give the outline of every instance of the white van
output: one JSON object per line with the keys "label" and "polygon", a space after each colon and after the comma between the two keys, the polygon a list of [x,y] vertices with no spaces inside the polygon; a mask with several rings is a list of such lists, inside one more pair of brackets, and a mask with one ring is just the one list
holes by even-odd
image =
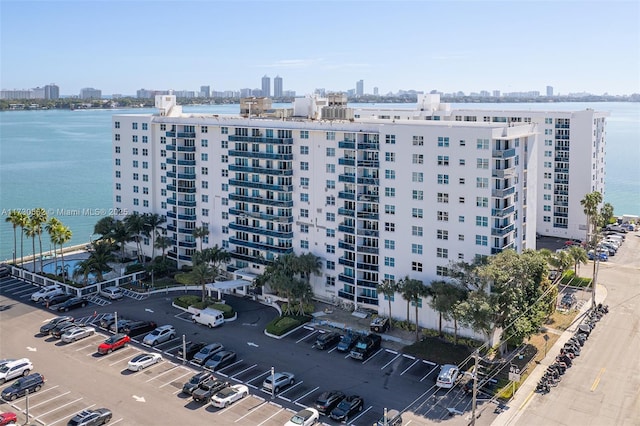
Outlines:
{"label": "white van", "polygon": [[215,309],[210,308],[206,308],[191,316],[194,323],[199,323],[207,326],[211,328],[216,327],[224,323],[224,316],[223,312]]}

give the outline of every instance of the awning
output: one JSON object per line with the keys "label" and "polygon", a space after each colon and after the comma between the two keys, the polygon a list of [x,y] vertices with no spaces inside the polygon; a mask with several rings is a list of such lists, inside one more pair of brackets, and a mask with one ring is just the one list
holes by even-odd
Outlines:
{"label": "awning", "polygon": [[246,287],[247,286],[251,286],[252,284],[251,282],[244,280],[232,280],[230,281],[226,281],[210,283],[206,284],[206,288],[213,290],[220,291]]}

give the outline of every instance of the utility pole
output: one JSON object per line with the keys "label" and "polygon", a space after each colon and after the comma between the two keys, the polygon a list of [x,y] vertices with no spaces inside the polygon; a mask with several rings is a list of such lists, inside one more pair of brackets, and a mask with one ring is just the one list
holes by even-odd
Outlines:
{"label": "utility pole", "polygon": [[182,352],[183,364],[186,364],[186,337],[183,333],[182,346]]}
{"label": "utility pole", "polygon": [[472,418],[470,424],[471,426],[475,426],[476,415],[477,395],[477,379],[479,364],[479,354],[477,349],[473,354],[474,360],[473,382],[472,393]]}
{"label": "utility pole", "polygon": [[274,399],[275,397],[275,370],[273,366],[271,368],[271,383],[272,387],[271,392],[271,399]]}

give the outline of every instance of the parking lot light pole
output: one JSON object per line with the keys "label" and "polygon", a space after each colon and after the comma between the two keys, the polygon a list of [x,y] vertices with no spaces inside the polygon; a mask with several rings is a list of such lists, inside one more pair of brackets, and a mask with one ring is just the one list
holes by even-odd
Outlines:
{"label": "parking lot light pole", "polygon": [[275,397],[275,370],[273,366],[271,368],[271,383],[272,387],[271,392],[271,398],[274,399]]}
{"label": "parking lot light pole", "polygon": [[182,340],[182,354],[183,364],[186,363],[186,337],[183,333]]}
{"label": "parking lot light pole", "polygon": [[114,312],[115,326],[115,334],[119,333],[118,332],[118,317],[117,312],[118,311]]}
{"label": "parking lot light pole", "polygon": [[383,424],[384,426],[388,426],[388,419],[387,417],[388,411],[386,407],[384,408],[383,417]]}

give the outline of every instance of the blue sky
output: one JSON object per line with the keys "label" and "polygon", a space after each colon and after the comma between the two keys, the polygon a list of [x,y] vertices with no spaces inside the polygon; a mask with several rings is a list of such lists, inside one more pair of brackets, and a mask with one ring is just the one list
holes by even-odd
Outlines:
{"label": "blue sky", "polygon": [[582,92],[618,94],[640,93],[640,2],[610,0],[597,2],[573,1],[381,1],[257,1],[56,1],[0,0],[0,86],[6,89],[38,87],[53,82],[60,86],[62,94],[78,94],[81,87],[97,87],[105,93],[135,94],[136,89],[198,90],[200,85],[210,85],[213,90],[235,90],[259,87],[262,75],[282,76],[285,90],[295,90],[300,96],[319,88],[346,90],[354,88],[357,80],[364,79],[365,92],[372,93],[374,85],[383,93],[412,89],[419,90],[461,91],[500,90],[504,92],[537,90],[544,93],[546,85],[554,86],[556,93]]}

